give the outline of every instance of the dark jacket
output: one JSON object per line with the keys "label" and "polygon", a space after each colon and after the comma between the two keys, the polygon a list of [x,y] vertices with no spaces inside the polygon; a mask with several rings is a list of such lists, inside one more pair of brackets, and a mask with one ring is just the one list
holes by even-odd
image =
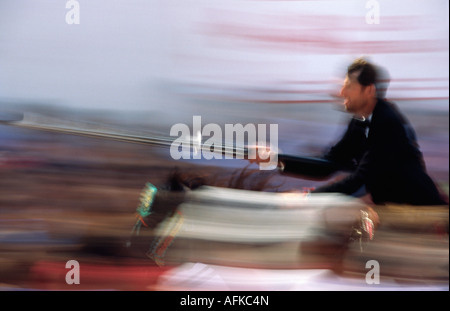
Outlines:
{"label": "dark jacket", "polygon": [[[419,205],[437,205],[446,204],[433,181],[427,174],[422,154],[419,148],[413,128],[392,103],[379,99],[373,111],[367,138],[365,133],[366,129],[360,120],[354,119],[349,123],[347,130],[342,139],[325,155],[325,159],[337,164],[341,167],[349,167],[354,166],[354,171],[342,180],[334,183],[317,188],[314,192],[337,192],[352,195],[364,185],[371,196],[374,204],[393,203]],[[285,170],[289,171],[289,166],[285,166]]]}

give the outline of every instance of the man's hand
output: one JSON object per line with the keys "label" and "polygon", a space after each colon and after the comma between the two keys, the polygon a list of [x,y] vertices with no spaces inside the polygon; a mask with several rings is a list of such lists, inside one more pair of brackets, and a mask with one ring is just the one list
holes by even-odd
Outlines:
{"label": "man's hand", "polygon": [[271,150],[269,146],[259,146],[256,145],[252,146],[248,146],[248,151],[247,160],[251,163],[256,163],[258,164],[263,163],[268,163],[273,157],[276,153]]}
{"label": "man's hand", "polygon": [[251,163],[257,163],[260,170],[269,170],[280,169],[284,170],[284,164],[279,162],[278,156],[278,152],[277,148],[273,149],[266,145],[259,146],[256,145],[247,147],[248,153],[246,159]]}

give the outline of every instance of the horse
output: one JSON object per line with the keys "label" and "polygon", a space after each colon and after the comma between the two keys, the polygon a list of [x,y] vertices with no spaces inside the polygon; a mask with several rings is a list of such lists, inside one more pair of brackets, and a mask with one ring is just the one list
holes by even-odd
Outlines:
{"label": "horse", "polygon": [[[160,185],[146,183],[142,191],[136,213],[136,221],[133,226],[127,246],[139,257],[148,259],[153,264],[160,266],[174,263],[169,257],[173,243],[178,240],[188,244],[195,240],[197,244],[211,247],[212,241],[220,247],[238,250],[288,243],[300,253],[322,253],[324,261],[330,261],[333,269],[339,270],[338,266],[349,244],[356,243],[361,246],[372,239],[379,220],[375,211],[369,206],[352,197],[336,194],[311,194],[307,188],[301,191],[291,190],[287,191],[279,184],[272,183],[273,175],[246,168],[236,170],[229,175],[211,175],[188,172],[175,168]],[[243,236],[231,233],[233,228],[242,230]],[[203,226],[202,229],[193,230],[188,226]],[[213,221],[217,227],[204,224]],[[222,228],[222,233],[216,233]]]}

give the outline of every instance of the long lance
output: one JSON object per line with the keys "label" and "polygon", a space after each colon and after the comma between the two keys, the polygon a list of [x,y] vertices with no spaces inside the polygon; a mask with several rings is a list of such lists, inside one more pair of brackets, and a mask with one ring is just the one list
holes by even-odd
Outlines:
{"label": "long lance", "polygon": [[44,116],[33,113],[19,114],[21,113],[12,113],[6,114],[4,113],[0,115],[0,125],[5,125],[28,129],[67,134],[119,141],[123,142],[143,144],[152,146],[171,147],[176,140],[181,144],[195,148],[199,148],[205,152],[216,152],[235,158],[239,158],[243,159],[248,157],[250,151],[245,147],[225,145],[221,143],[209,144],[202,144],[200,139],[193,137],[178,138],[163,136],[155,134],[147,134],[143,135],[135,134],[122,133],[112,130],[102,130],[97,126],[92,129],[88,129],[89,125],[70,121],[64,121],[56,118]]}
{"label": "long lance", "polygon": [[[4,113],[0,115],[0,125],[5,125],[28,129],[60,133],[104,139],[155,146],[166,147],[172,147],[175,141],[191,148],[190,150],[194,150],[204,152],[219,153],[229,158],[244,159],[248,159],[251,154],[249,148],[235,145],[232,146],[221,143],[207,144],[201,143],[201,138],[191,137],[187,137],[183,139],[152,134],[139,135],[135,134],[122,133],[111,130],[103,130],[98,128],[98,124],[95,128],[89,129],[87,125],[74,122],[63,121],[59,119],[46,117],[36,114],[26,113],[28,114],[6,114]],[[292,175],[318,179],[326,178],[338,170],[343,169],[331,162],[321,158],[314,157],[283,154],[277,154],[278,160],[286,164],[288,163],[296,168],[290,172]]]}

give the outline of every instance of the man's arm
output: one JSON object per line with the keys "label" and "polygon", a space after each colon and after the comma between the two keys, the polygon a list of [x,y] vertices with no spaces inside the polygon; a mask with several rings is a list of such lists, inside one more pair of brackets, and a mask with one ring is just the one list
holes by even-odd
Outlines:
{"label": "man's arm", "polygon": [[295,175],[293,177],[306,177],[318,179],[324,179],[329,177],[337,171],[353,171],[357,168],[355,164],[362,156],[362,151],[365,147],[366,139],[364,129],[359,125],[357,120],[353,119],[349,124],[345,133],[339,142],[335,145],[326,153],[321,157],[299,157],[280,154],[279,159],[283,174]]}
{"label": "man's arm", "polygon": [[279,154],[278,157],[280,171],[284,174],[288,175],[292,175],[295,177],[303,177],[317,179],[326,179],[341,168],[333,162],[323,158],[314,157],[298,156],[289,155],[283,154]]}
{"label": "man's arm", "polygon": [[360,163],[356,171],[350,174],[341,180],[336,182],[319,187],[312,191],[314,193],[342,193],[346,194],[351,195],[358,191],[365,183],[366,178],[370,163],[369,160],[370,154],[366,153]]}

